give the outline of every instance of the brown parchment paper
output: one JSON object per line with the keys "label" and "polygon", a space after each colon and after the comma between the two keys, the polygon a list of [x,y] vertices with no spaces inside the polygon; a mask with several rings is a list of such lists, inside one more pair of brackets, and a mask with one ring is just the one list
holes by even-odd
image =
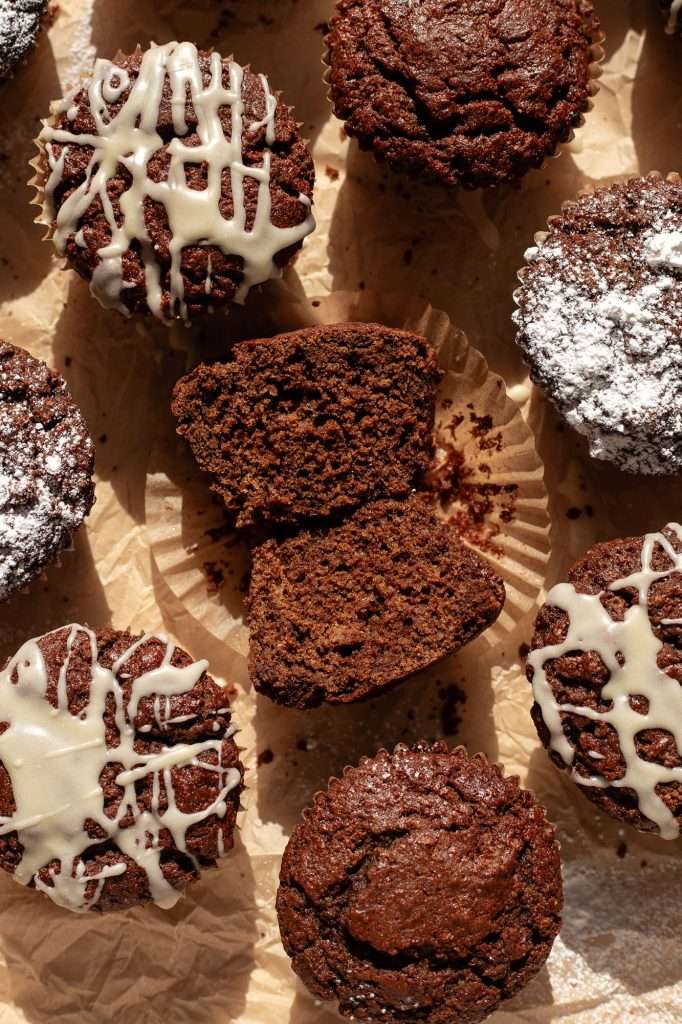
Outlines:
{"label": "brown parchment paper", "polygon": [[[529,382],[513,343],[512,296],[524,249],[560,205],[584,186],[635,171],[680,170],[682,43],[664,35],[655,0],[597,0],[606,33],[606,63],[594,109],[566,152],[515,190],[449,196],[394,179],[346,141],[329,112],[321,77],[322,26],[331,14],[332,0],[236,0],[231,4],[166,0],[61,0],[54,24],[25,68],[0,93],[0,333],[62,369],[98,440],[98,503],[74,550],[45,579],[0,609],[0,655],[9,655],[23,639],[72,620],[167,631],[196,655],[209,657],[214,675],[237,688],[236,711],[250,774],[237,851],[169,914],[153,908],[104,919],[72,917],[0,877],[0,1024],[98,1024],[113,1021],[226,1024],[333,1024],[334,1010],[317,1005],[294,980],[278,940],[274,903],[279,858],[289,832],[311,795],[346,764],[399,740],[440,735],[499,760],[534,788],[558,826],[563,848],[566,889],[565,925],[547,966],[528,988],[493,1018],[495,1024],[675,1022],[682,1020],[681,846],[638,836],[601,817],[549,763],[530,725],[519,647],[530,635],[532,608],[494,651],[477,647],[366,707],[289,713],[253,696],[243,670],[215,637],[187,614],[150,558],[144,503],[150,448],[166,409],[169,387],[185,369],[188,344],[157,325],[142,328],[99,310],[82,282],[58,270],[32,219],[26,167],[41,115],[95,58],[154,39],[193,38],[266,72],[294,105],[314,146],[318,169],[317,230],[287,283],[291,293],[310,296],[367,288],[419,296],[446,312],[506,382],[537,436],[551,497],[553,557],[546,574],[552,584],[591,541],[658,527],[681,512],[682,484],[627,477],[586,459]],[[206,332],[209,343],[254,334],[265,294],[227,321],[215,317]]]}

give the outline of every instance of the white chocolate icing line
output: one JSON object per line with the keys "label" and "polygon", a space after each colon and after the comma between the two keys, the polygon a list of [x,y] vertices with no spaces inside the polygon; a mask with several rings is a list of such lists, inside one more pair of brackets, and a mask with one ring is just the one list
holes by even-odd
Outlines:
{"label": "white chocolate icing line", "polygon": [[[611,584],[610,592],[634,587],[638,594],[638,602],[627,609],[622,621],[614,621],[601,603],[600,595],[579,594],[568,582],[557,585],[547,595],[546,604],[564,611],[570,620],[564,642],[531,651],[527,663],[532,667],[534,696],[550,734],[550,746],[572,770],[572,777],[580,786],[626,788],[636,793],[640,813],[657,825],[662,839],[677,839],[680,834],[680,824],[655,790],[661,784],[682,783],[682,768],[670,768],[642,759],[636,751],[636,738],[641,732],[651,729],[664,730],[673,736],[678,750],[682,754],[682,685],[658,667],[657,657],[664,644],[654,635],[648,612],[650,587],[657,581],[682,571],[682,554],[677,552],[663,533],[649,534],[643,539],[640,570]],[[603,701],[612,704],[608,710],[598,711],[591,708],[558,703],[546,675],[545,666],[549,661],[570,653],[591,651],[599,655],[611,675],[601,691]],[[575,752],[562,727],[562,713],[569,713],[607,724],[615,730],[625,764],[625,772],[622,778],[610,781],[596,774],[587,778],[574,767]],[[671,567],[659,572],[651,567],[655,545],[661,546],[671,563]],[[636,696],[647,698],[648,709],[645,715],[634,710],[629,699]],[[671,523],[666,528],[682,540],[682,525]]]}
{"label": "white chocolate icing line", "polygon": [[[171,664],[175,647],[163,637],[158,637],[166,648],[161,665],[136,679],[126,708],[117,674],[138,647],[151,638],[146,634],[127,649],[109,670],[98,663],[96,635],[85,626],[71,625],[67,643],[67,655],[57,680],[57,709],[47,702],[48,674],[37,639],[26,642],[0,675],[0,722],[10,725],[0,737],[0,758],[11,780],[16,810],[12,817],[0,818],[0,836],[16,831],[24,851],[13,875],[24,886],[32,881],[58,905],[77,912],[87,911],[99,898],[106,878],[127,871],[125,863],[106,867],[97,875],[86,875],[85,852],[106,840],[90,838],[84,829],[85,820],[93,820],[116,846],[146,872],[151,897],[160,907],[171,908],[182,895],[165,880],[161,867],[160,831],[168,829],[177,848],[188,854],[186,836],[190,827],[214,814],[222,818],[227,812],[227,795],[241,782],[239,769],[222,767],[222,739],[175,745],[147,755],[134,750],[136,734],[132,724],[141,698],[162,695],[170,708],[170,696],[190,692],[208,666],[204,660],[180,668]],[[200,766],[218,775],[218,793],[211,805],[193,814],[179,811],[173,789],[172,768],[184,765]],[[88,706],[78,717],[69,712],[67,696],[67,677],[73,644],[83,634],[89,642],[91,679]],[[114,817],[106,816],[100,777],[107,763],[123,765],[115,781],[125,792]],[[104,713],[108,698],[113,704],[120,745],[108,750],[106,743]],[[136,797],[135,781],[152,776],[152,811],[141,810]],[[59,866],[50,870],[52,885],[43,883],[37,872],[55,860]],[[160,810],[161,780],[167,797],[167,808]],[[217,764],[209,764],[201,757],[213,752]],[[85,895],[94,879],[97,883],[94,894]],[[132,824],[120,827],[125,816],[132,816]],[[221,830],[218,850],[225,849]],[[185,721],[197,716],[180,716]]]}
{"label": "white chocolate icing line", "polygon": [[[211,81],[203,84],[198,52],[194,44],[174,42],[152,47],[143,56],[139,73],[122,108],[111,120],[107,105],[116,102],[131,87],[128,72],[108,60],[98,59],[88,89],[88,104],[98,132],[84,135],[46,123],[39,138],[45,149],[50,172],[45,187],[46,212],[54,224],[53,242],[62,255],[71,236],[80,244],[85,241],[80,222],[93,202],[100,201],[111,232],[111,242],[98,250],[99,261],[91,279],[91,291],[103,306],[130,315],[122,297],[127,286],[123,258],[133,243],[138,244],[145,271],[147,303],[154,316],[187,316],[181,265],[183,249],[193,246],[216,246],[227,256],[238,256],[243,260],[243,278],[235,298],[242,303],[251,288],[282,275],[274,256],[305,238],[315,227],[308,196],[298,196],[305,217],[295,227],[281,228],[272,224],[270,184],[272,152],[264,148],[262,166],[246,166],[243,161],[244,108],[242,96],[243,69],[235,62],[228,63],[230,88],[223,87],[223,61],[218,53],[211,54]],[[196,115],[199,145],[185,145],[178,136],[168,144],[170,165],[166,181],[153,181],[147,172],[150,159],[165,146],[157,128],[165,80],[170,81],[173,124],[177,136],[187,135],[186,106],[189,101]],[[164,206],[171,233],[170,310],[164,310],[161,272],[144,220],[145,199]],[[55,210],[54,195],[63,178],[69,147],[93,147],[83,183]],[[252,134],[264,127],[266,144],[270,148],[276,140],[275,119],[277,104],[264,75],[260,75],[266,116],[245,129]],[[106,186],[124,166],[133,180],[120,199],[121,224],[117,221]],[[258,197],[255,220],[250,230],[246,230],[245,179],[257,181]],[[200,190],[188,187],[185,171],[186,164],[207,165],[207,188]],[[225,219],[220,210],[224,174],[229,172],[233,205],[232,220]],[[227,106],[231,111],[231,137],[225,138],[219,112]],[[76,91],[55,107],[55,113],[71,111]],[[55,157],[55,145],[64,147]],[[211,290],[209,269],[207,293]]]}

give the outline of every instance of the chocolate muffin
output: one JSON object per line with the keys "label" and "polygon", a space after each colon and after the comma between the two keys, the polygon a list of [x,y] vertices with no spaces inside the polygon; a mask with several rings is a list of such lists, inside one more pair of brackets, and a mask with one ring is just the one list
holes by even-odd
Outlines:
{"label": "chocolate muffin", "polygon": [[535,696],[533,715],[540,737],[558,766],[569,772],[584,794],[608,814],[639,829],[669,839],[678,839],[682,817],[682,662],[682,526],[670,523],[661,533],[597,544],[569,571],[568,582],[556,585],[549,593],[537,619],[527,671]]}
{"label": "chocolate muffin", "polygon": [[553,829],[531,794],[479,754],[470,758],[462,747],[450,752],[443,743],[379,752],[330,782],[326,791],[318,794],[294,832],[283,857],[277,906],[282,941],[296,972],[317,998],[338,1001],[343,1016],[375,1024],[477,1024],[525,985],[546,961],[560,926],[562,887],[559,852]]}
{"label": "chocolate muffin", "polygon": [[544,390],[570,425],[586,437],[591,455],[632,473],[669,474],[682,471],[682,359],[682,183],[677,175],[665,180],[653,174],[595,190],[567,206],[550,221],[549,232],[525,255],[529,265],[520,273],[522,284],[516,294],[518,341],[535,382]]}
{"label": "chocolate muffin", "polygon": [[251,288],[281,275],[315,225],[310,211],[314,178],[313,160],[290,110],[264,77],[187,43],[174,42],[110,60],[97,60],[92,78],[55,107],[39,138],[46,218],[56,248],[87,281],[100,304],[125,314],[150,312],[159,318],[192,317],[231,302],[242,302]]}
{"label": "chocolate muffin", "polygon": [[359,509],[342,523],[305,529],[291,537],[269,539],[254,548],[248,603],[250,638],[250,673],[256,689],[281,704],[299,708],[351,702],[373,696],[415,672],[451,654],[480,634],[496,620],[505,601],[504,583],[480,557],[460,543],[451,529],[436,518],[429,501],[417,494],[407,501],[379,501]]}
{"label": "chocolate muffin", "polygon": [[199,366],[175,385],[171,410],[178,421],[178,433],[186,438],[200,467],[214,476],[213,487],[240,528],[261,523],[296,523],[307,518],[324,517],[348,511],[370,499],[407,497],[431,458],[436,386],[440,378],[434,351],[424,337],[373,324],[340,324],[301,330],[271,338],[237,344],[231,362]]}
{"label": "chocolate muffin", "polygon": [[472,188],[517,181],[532,167],[539,167],[568,137],[587,109],[594,87],[590,65],[599,54],[593,44],[600,37],[599,26],[590,0],[468,0],[413,0],[409,5],[395,0],[338,0],[328,37],[331,95],[335,114],[345,122],[345,130],[378,158],[425,181]]}
{"label": "chocolate muffin", "polygon": [[82,415],[74,403],[64,380],[41,361],[7,342],[0,341],[0,601],[27,585],[71,543],[73,535],[88,514],[94,502],[94,447]]}
{"label": "chocolate muffin", "polygon": [[0,865],[22,884],[41,891],[61,907],[78,912],[124,909],[151,901],[167,909],[175,904],[188,884],[231,849],[243,775],[225,691],[208,675],[206,661],[197,662],[166,638],[72,625],[27,642],[0,673]]}
{"label": "chocolate muffin", "polygon": [[35,44],[48,6],[47,0],[0,0],[0,82],[11,77],[16,69],[25,59]]}

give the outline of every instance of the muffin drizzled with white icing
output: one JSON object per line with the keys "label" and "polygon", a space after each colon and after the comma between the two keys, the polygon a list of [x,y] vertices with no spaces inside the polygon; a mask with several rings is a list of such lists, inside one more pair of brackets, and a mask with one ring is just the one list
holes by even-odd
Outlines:
{"label": "muffin drizzled with white icing", "polygon": [[586,437],[591,455],[633,473],[672,474],[682,472],[682,184],[678,176],[651,175],[599,189],[568,205],[549,222],[549,232],[537,237],[537,245],[526,253],[527,265],[520,275],[522,284],[515,296],[519,308],[514,317],[519,329],[517,338],[534,380],[546,393],[570,425]]}
{"label": "muffin drizzled with white icing", "polygon": [[535,697],[533,716],[541,738],[558,767],[567,770],[588,798],[614,817],[665,839],[678,839],[682,820],[682,526],[672,522],[660,532],[596,545],[569,572],[568,581],[551,588],[537,619],[527,671]]}
{"label": "muffin drizzled with white icing", "polygon": [[313,160],[290,110],[264,77],[214,53],[199,51],[194,44],[174,42],[110,60],[98,59],[89,82],[55,105],[39,136],[38,184],[43,196],[43,217],[58,253],[88,281],[93,294],[104,307],[126,314],[149,313],[166,320],[178,317],[189,320],[218,306],[244,301],[250,289],[280,276],[315,225],[311,211],[314,176]]}
{"label": "muffin drizzled with white icing", "polygon": [[93,631],[82,625],[70,625],[25,643],[0,674],[0,865],[24,885],[38,889],[63,908],[77,912],[123,909],[151,901],[166,909],[176,904],[186,886],[231,849],[243,778],[225,691],[207,674],[207,661],[196,661],[163,637],[106,630]]}
{"label": "muffin drizzled with white icing", "polygon": [[63,379],[43,362],[32,357],[30,353],[0,340],[0,602],[27,586],[72,543],[73,536],[88,514],[94,502],[94,446],[81,412],[75,404]]}

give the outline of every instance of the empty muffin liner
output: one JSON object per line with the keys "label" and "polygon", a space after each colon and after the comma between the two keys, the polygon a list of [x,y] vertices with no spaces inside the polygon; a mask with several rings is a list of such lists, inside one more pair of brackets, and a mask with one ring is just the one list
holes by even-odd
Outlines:
{"label": "empty muffin liner", "polygon": [[[530,430],[517,406],[508,397],[502,379],[490,371],[484,358],[444,314],[416,299],[362,292],[338,293],[306,303],[292,303],[283,296],[280,305],[270,310],[272,333],[318,324],[357,320],[410,329],[427,337],[439,354],[439,363],[446,372],[439,390],[436,418],[436,459],[428,477],[440,517],[450,522],[467,544],[482,553],[505,579],[507,600],[499,620],[483,634],[485,644],[494,648],[537,602],[550,552],[548,501],[543,479],[543,467]],[[197,468],[187,444],[175,435],[170,421],[165,434],[158,439],[151,461],[146,494],[146,527],[154,561],[165,582],[189,615],[229,648],[235,658],[246,659],[249,633],[244,620],[244,592],[249,560],[245,545],[228,525],[220,503],[209,492],[210,479]]]}
{"label": "empty muffin liner", "polygon": [[[605,51],[604,46],[606,39],[604,31],[599,31],[588,47],[590,56],[588,89],[589,97],[585,111],[581,112],[576,122],[557,143],[554,151],[546,156],[540,165],[534,168],[529,166],[526,173],[533,169],[542,170],[546,165],[548,161],[556,158],[561,155],[563,148],[571,143],[575,137],[576,132],[584,125],[586,116],[591,112],[594,106],[594,98],[598,92],[600,87],[599,79],[602,73],[601,65],[605,58]],[[331,92],[331,53],[325,37],[325,47],[322,60],[323,68],[323,81],[327,90],[327,95],[330,106],[334,109]],[[394,172],[400,176],[400,172],[397,168],[393,168]],[[500,187],[492,185],[488,188]]]}

